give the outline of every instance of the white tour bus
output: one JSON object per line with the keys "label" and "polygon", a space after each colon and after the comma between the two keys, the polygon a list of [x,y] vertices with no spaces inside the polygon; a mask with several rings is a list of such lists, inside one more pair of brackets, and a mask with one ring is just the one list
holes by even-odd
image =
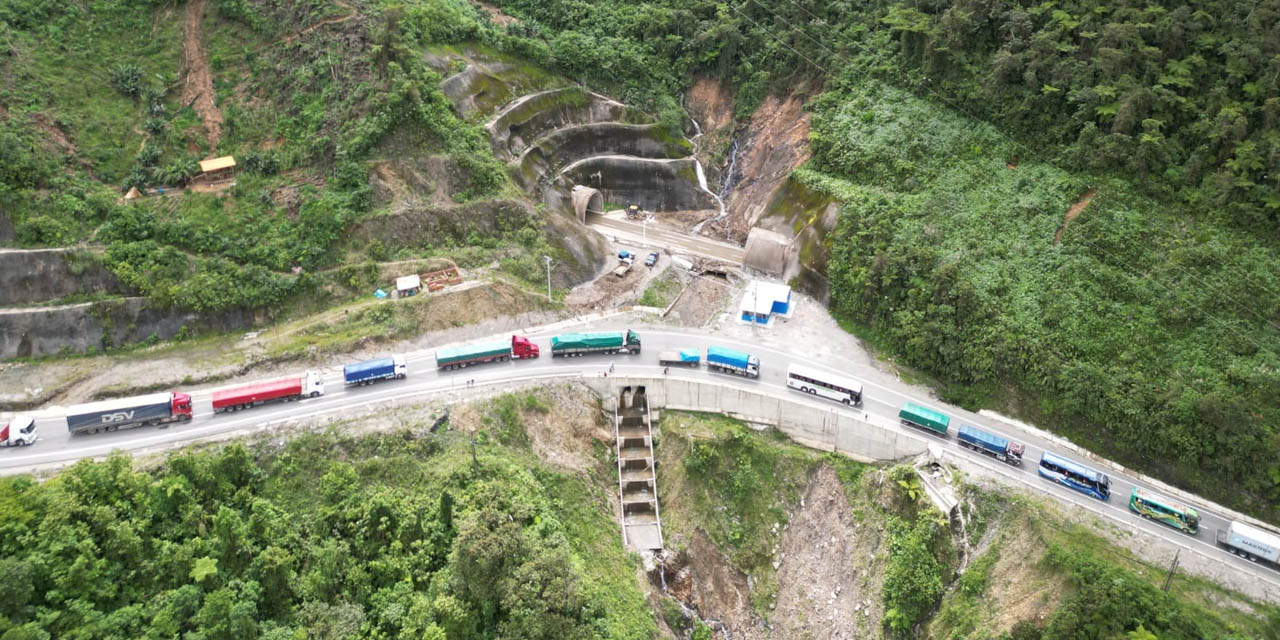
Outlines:
{"label": "white tour bus", "polygon": [[863,397],[863,386],[860,382],[842,375],[829,373],[801,365],[793,364],[788,367],[787,378],[788,387],[808,394],[815,395],[852,406],[861,406]]}

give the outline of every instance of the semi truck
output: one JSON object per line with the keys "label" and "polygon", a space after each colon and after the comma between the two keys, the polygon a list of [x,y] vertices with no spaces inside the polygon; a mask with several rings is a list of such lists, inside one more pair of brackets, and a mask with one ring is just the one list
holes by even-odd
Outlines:
{"label": "semi truck", "polygon": [[962,446],[994,457],[998,460],[1016,466],[1020,466],[1025,449],[1024,445],[968,425],[961,425],[957,433],[957,439]]}
{"label": "semi truck", "polygon": [[551,338],[552,357],[570,357],[594,354],[612,354],[621,353],[638,354],[641,350],[641,340],[633,330],[624,331],[562,334]]}
{"label": "semi truck", "polygon": [[0,446],[26,446],[34,443],[36,439],[36,430],[34,417],[26,416],[17,416],[0,426]]}
{"label": "semi truck", "polygon": [[944,414],[913,403],[906,403],[900,410],[899,415],[900,421],[903,425],[922,429],[946,436],[950,418]]}
{"label": "semi truck", "polygon": [[177,392],[165,392],[120,399],[109,400],[74,406],[69,409],[66,417],[69,433],[74,434],[110,431],[142,425],[157,425],[179,421],[189,421],[192,417],[192,404],[190,395]]}
{"label": "semi truck", "polygon": [[441,369],[454,369],[491,362],[502,362],[511,359],[528,359],[540,357],[539,346],[524,336],[512,335],[509,341],[502,340],[441,349],[437,350],[436,355],[437,366]]}
{"label": "semi truck", "polygon": [[401,354],[349,364],[343,366],[344,385],[368,385],[381,380],[402,379],[406,377],[407,373],[406,358]]}
{"label": "semi truck", "polygon": [[324,393],[324,384],[319,372],[309,371],[301,376],[246,385],[214,392],[212,399],[214,412],[236,411],[275,401],[291,401],[307,397],[318,397]]}
{"label": "semi truck", "polygon": [[759,362],[757,358],[747,353],[725,348],[712,346],[707,349],[706,359],[709,368],[716,371],[740,375],[754,379],[759,377]]}
{"label": "semi truck", "polygon": [[699,350],[681,349],[679,350],[671,350],[659,352],[659,363],[664,366],[684,366],[692,368],[696,368],[700,366],[701,358]]}
{"label": "semi truck", "polygon": [[1234,554],[1246,558],[1254,562],[1264,561],[1273,564],[1280,564],[1280,537],[1268,531],[1237,521],[1231,521],[1226,530],[1216,530],[1216,543]]}

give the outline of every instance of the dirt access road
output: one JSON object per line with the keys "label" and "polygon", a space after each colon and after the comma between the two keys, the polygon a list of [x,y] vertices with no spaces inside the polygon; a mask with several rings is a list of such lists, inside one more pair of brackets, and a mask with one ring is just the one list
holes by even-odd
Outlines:
{"label": "dirt access road", "polygon": [[665,249],[676,254],[691,254],[741,265],[743,261],[745,252],[743,248],[733,245],[691,235],[658,222],[652,222],[647,225],[625,220],[620,212],[611,212],[607,214],[588,213],[587,224],[595,230],[619,243],[649,248]]}
{"label": "dirt access road", "polygon": [[205,0],[191,0],[187,5],[183,27],[183,83],[181,101],[183,105],[190,105],[200,117],[211,149],[216,149],[224,119],[216,104],[208,58],[203,45],[201,25],[204,12]]}

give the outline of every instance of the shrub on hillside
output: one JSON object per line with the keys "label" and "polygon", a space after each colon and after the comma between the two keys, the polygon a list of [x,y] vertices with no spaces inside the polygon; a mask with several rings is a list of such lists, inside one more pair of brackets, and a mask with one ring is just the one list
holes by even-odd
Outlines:
{"label": "shrub on hillside", "polygon": [[110,77],[110,83],[118,92],[127,97],[137,99],[142,89],[141,83],[143,75],[142,70],[136,65],[129,63],[122,63],[112,69]]}

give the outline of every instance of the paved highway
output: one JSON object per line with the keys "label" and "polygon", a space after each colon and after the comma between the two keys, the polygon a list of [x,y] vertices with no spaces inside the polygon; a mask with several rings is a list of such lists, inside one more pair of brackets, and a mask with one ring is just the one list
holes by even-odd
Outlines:
{"label": "paved highway", "polygon": [[743,263],[745,250],[741,247],[700,236],[696,236],[674,229],[660,222],[652,222],[647,225],[637,222],[627,220],[620,215],[605,215],[590,212],[587,216],[587,224],[603,235],[615,238],[619,243],[639,245],[645,248],[662,248],[678,254],[687,253],[739,265]]}
{"label": "paved highway", "polygon": [[[444,373],[435,369],[434,349],[407,354],[409,378],[365,387],[343,388],[340,366],[323,371],[327,394],[318,398],[266,405],[242,412],[214,414],[209,400],[214,389],[192,391],[195,420],[165,428],[142,427],[109,433],[71,436],[56,409],[38,417],[39,440],[32,446],[0,450],[0,473],[11,474],[106,454],[113,450],[140,450],[292,420],[335,413],[422,395],[465,390],[468,378],[482,385],[540,378],[599,376],[613,363],[616,375],[662,375],[657,360],[658,350],[719,345],[748,351],[761,359],[761,378],[753,381],[700,369],[672,370],[671,377],[705,379],[774,394],[790,394],[794,400],[845,412],[849,409],[786,389],[785,374],[788,363],[799,362],[836,372],[811,357],[785,349],[721,337],[637,326],[644,346],[644,354],[557,359],[550,358],[549,337],[566,329],[535,330],[527,334],[541,344],[543,356],[538,360],[497,363]],[[1229,520],[1205,502],[1193,502],[1201,516],[1201,531],[1194,537],[1132,515],[1126,505],[1136,479],[1111,472],[1112,499],[1105,503],[1038,478],[1035,470],[1042,451],[1048,450],[1086,462],[1054,442],[1012,425],[923,398],[908,395],[882,372],[869,366],[850,366],[838,372],[864,380],[864,410],[875,423],[922,437],[973,463],[989,467],[1014,480],[1039,486],[1059,500],[1141,529],[1184,548],[1194,550],[1269,584],[1273,593],[1280,594],[1280,572],[1243,560],[1215,546],[1214,531],[1225,528]],[[942,438],[898,425],[896,411],[908,400],[938,409],[964,422],[1027,444],[1023,467],[1013,467],[959,446],[953,438]],[[619,320],[598,322],[588,329],[622,328]]]}

